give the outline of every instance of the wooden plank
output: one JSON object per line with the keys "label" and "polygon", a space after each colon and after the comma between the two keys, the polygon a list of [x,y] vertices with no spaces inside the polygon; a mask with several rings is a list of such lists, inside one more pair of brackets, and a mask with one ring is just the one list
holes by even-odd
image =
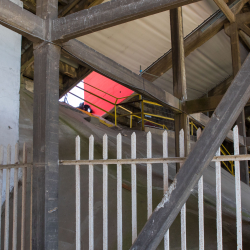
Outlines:
{"label": "wooden plank", "polygon": [[88,34],[111,27],[134,20],[161,12],[198,1],[199,0],[157,0],[153,1],[149,0],[113,0],[108,2],[95,6],[89,9],[76,12],[63,18],[59,18],[53,21],[52,26],[52,41],[57,42],[64,42],[77,37]]}
{"label": "wooden plank", "polygon": [[37,16],[26,10],[14,3],[8,0],[0,0],[0,24],[20,34],[25,37],[34,42],[38,42],[44,40],[45,36],[44,27],[45,29],[45,20],[44,20]]}
{"label": "wooden plank", "polygon": [[[184,42],[185,58],[192,52],[199,47],[205,43],[220,31],[222,30],[224,25],[227,21],[227,18],[220,12],[219,12],[211,18],[210,18],[201,25],[195,30],[185,37]],[[170,69],[172,68],[172,50],[170,50],[158,59],[150,66],[146,69],[142,75],[142,77],[152,82]],[[234,14],[238,14],[244,5],[249,0],[245,0],[237,1],[233,2],[236,3],[231,9]]]}
{"label": "wooden plank", "polygon": [[179,100],[171,94],[167,92],[124,67],[96,51],[84,44],[76,40],[72,40],[63,44],[62,51],[66,54],[76,58],[80,64],[93,70],[115,81],[124,86],[133,90],[138,93],[159,103],[166,107],[169,107],[179,112],[181,109],[181,105]]}
{"label": "wooden plank", "polygon": [[158,245],[161,241],[164,235],[171,225],[180,211],[181,208],[186,201],[206,168],[209,164],[216,152],[218,148],[221,144],[247,102],[250,96],[250,87],[249,83],[250,79],[250,74],[249,70],[250,64],[250,56],[248,56],[236,77],[221,101],[199,139],[190,153],[182,167],[176,176],[164,197],[155,210],[142,230],[131,249],[156,249]]}
{"label": "wooden plank", "polygon": [[226,3],[227,2],[225,2],[222,0],[214,0],[214,1],[216,4],[221,10],[225,15],[230,22],[231,23],[235,22],[235,16],[234,14]]}

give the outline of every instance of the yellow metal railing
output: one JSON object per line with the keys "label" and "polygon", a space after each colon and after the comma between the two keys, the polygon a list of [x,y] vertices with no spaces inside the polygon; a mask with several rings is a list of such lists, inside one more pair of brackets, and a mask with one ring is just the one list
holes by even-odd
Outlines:
{"label": "yellow metal railing", "polygon": [[[134,102],[140,102],[141,104],[141,112],[138,112],[134,113],[131,111],[121,106],[128,103],[123,103],[117,104],[118,100],[127,98],[137,96],[138,94],[122,97],[116,97],[102,90],[87,83],[83,83],[95,88],[94,89],[100,90],[99,91],[108,95],[115,99],[115,102],[112,102],[102,97],[95,94],[88,90],[85,90],[78,86],[77,87],[93,95],[94,96],[99,98],[113,105],[114,105],[114,114],[110,113],[109,111],[105,110],[97,105],[94,104],[89,101],[78,96],[70,92],[69,93],[79,98],[93,106],[114,117],[115,119],[115,126],[117,126],[117,118],[119,117],[126,116],[130,116],[130,128],[132,128],[133,122],[133,117],[140,119],[141,119],[142,125],[142,130],[144,130],[144,125],[145,121],[146,121],[161,127],[164,129],[168,130],[167,126],[165,124],[161,124],[145,118],[145,115],[160,118],[162,119],[174,121],[174,118],[148,113],[144,113],[144,105],[145,103],[156,106],[160,106],[163,107],[162,105],[151,101],[145,100],[143,99],[141,95],[139,95],[139,100],[133,101]],[[223,164],[229,172],[233,175],[234,175],[234,163],[233,161],[229,161],[230,167],[224,162],[222,162]],[[194,124],[193,120],[189,123],[191,128],[190,134],[194,136],[194,129],[198,130],[198,127]],[[221,153],[224,155],[230,155],[229,151],[226,148],[223,144],[222,144],[220,148]],[[120,108],[128,112],[128,114],[117,115],[117,108]],[[101,119],[99,119],[101,123],[105,124],[106,126],[111,127],[112,125],[108,123]],[[88,113],[88,115],[93,116],[95,116],[85,111],[78,109],[85,113]]]}

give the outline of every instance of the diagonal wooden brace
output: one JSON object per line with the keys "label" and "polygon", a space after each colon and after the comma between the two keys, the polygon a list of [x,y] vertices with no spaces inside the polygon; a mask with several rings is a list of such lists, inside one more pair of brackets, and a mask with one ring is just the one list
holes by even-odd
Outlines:
{"label": "diagonal wooden brace", "polygon": [[158,245],[161,241],[164,235],[170,227],[184,204],[187,200],[191,193],[191,191],[197,183],[204,171],[211,161],[214,156],[216,151],[220,146],[223,141],[249,99],[250,97],[250,56],[248,56],[223,98],[219,104],[205,129],[177,175],[174,180],[167,193],[160,204],[156,208],[131,248],[131,250],[135,250],[156,249]]}

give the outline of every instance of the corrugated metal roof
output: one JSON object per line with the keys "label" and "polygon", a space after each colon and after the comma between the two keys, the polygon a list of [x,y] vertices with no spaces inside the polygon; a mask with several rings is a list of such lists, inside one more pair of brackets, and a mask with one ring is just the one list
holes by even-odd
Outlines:
{"label": "corrugated metal roof", "polygon": [[[167,11],[143,18],[100,31],[78,38],[82,42],[138,74],[141,66],[143,71],[171,48],[171,39],[169,11]],[[188,99],[198,98],[227,77],[232,74],[230,46],[229,38],[222,31],[188,56],[185,60],[186,68],[188,92]],[[183,16],[184,36],[188,35],[193,30],[216,11],[218,8],[212,0],[207,0],[191,4],[183,7]],[[168,70],[164,75],[157,79],[154,83],[172,93],[172,70]]]}

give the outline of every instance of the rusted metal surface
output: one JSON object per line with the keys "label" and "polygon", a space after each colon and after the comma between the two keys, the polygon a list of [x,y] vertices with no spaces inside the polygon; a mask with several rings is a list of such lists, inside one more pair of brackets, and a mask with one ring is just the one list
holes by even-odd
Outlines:
{"label": "rusted metal surface", "polygon": [[[235,161],[235,186],[236,206],[236,218],[237,238],[237,250],[241,250],[243,249],[242,242],[242,218],[241,199],[241,190],[240,171],[240,166],[239,161]],[[234,155],[239,155],[239,139],[238,126],[235,126],[233,130],[234,136]]]}
{"label": "rusted metal surface", "polygon": [[[94,250],[94,210],[93,212],[94,206],[94,191],[93,193],[94,185],[94,168],[93,164],[90,164],[89,167],[89,250]],[[94,156],[94,138],[92,134],[89,139],[89,160],[93,160]]]}
{"label": "rusted metal surface", "polygon": [[[117,164],[117,248],[118,250],[122,250],[122,245],[123,241],[122,234],[122,166],[121,164]],[[122,137],[120,133],[117,136],[117,159],[121,159],[122,157]]]}
{"label": "rusted metal surface", "polygon": [[[137,193],[136,168],[136,164],[132,163],[134,164],[131,164],[131,176],[132,200],[132,243],[134,242],[137,237]],[[131,157],[132,159],[136,159],[136,136],[135,131],[131,136]]]}
{"label": "rusted metal surface", "polygon": [[[223,249],[222,230],[222,213],[221,194],[221,164],[220,162],[216,162],[216,210],[217,218],[216,216],[217,224],[217,248],[218,250],[222,250]],[[219,148],[216,153],[216,157],[220,155],[220,148]]]}
{"label": "rusted metal surface", "polygon": [[[151,216],[152,212],[152,164],[148,163],[147,166],[147,218],[149,218]],[[147,135],[147,158],[152,158],[152,137],[151,132],[148,132]]]}
{"label": "rusted metal surface", "polygon": [[[76,187],[76,250],[81,250],[81,201],[80,196],[81,192],[80,187],[80,167],[79,165],[75,165],[75,169]],[[80,138],[81,137],[77,136],[75,142],[75,154],[76,160],[80,160]]]}
{"label": "rusted metal surface", "polygon": [[[103,250],[108,250],[108,166],[109,165],[105,164],[103,166]],[[103,159],[106,160],[108,159],[108,138],[106,133],[103,137]]]}
{"label": "rusted metal surface", "polygon": [[[167,192],[168,188],[168,163],[164,162],[163,165],[163,187],[164,195]],[[167,158],[168,156],[168,133],[166,129],[163,134],[163,158]],[[169,229],[166,234],[164,236],[164,250],[169,250],[170,248]]]}

